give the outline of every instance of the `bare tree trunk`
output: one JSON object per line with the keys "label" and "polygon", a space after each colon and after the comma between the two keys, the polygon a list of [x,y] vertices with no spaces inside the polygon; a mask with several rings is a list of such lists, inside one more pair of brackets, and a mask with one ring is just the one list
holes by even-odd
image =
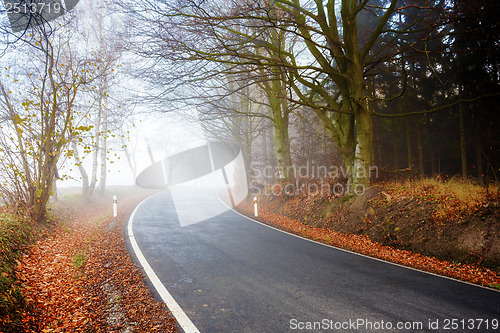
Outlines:
{"label": "bare tree trunk", "polygon": [[82,183],[82,195],[85,200],[89,199],[88,194],[89,196],[89,180],[88,175],[85,169],[82,164],[82,162],[80,158],[78,149],[77,145],[75,141],[72,141],[72,146],[76,163],[77,166],[81,175]]}
{"label": "bare tree trunk", "polygon": [[[262,136],[263,156],[264,157],[263,166],[264,170],[270,165],[269,161],[268,150],[268,130],[266,127],[263,131]],[[268,179],[265,179],[265,174],[264,176],[264,183],[267,183]]]}
{"label": "bare tree trunk", "polygon": [[431,170],[432,176],[436,176],[438,174],[436,162],[436,153],[434,147],[434,143],[432,137],[429,136],[428,129],[426,125],[425,130],[425,136],[428,138],[429,142],[429,151],[431,163]]}
{"label": "bare tree trunk", "polygon": [[475,122],[474,125],[474,134],[475,140],[474,138],[475,151],[476,165],[477,177],[480,184],[484,184],[484,174],[482,156],[481,140],[480,127],[479,121],[477,116],[473,118]]}
{"label": "bare tree trunk", "polygon": [[98,111],[93,140],[92,165],[91,176],[88,193],[88,197],[89,199],[93,197],[94,192],[97,182],[97,173],[98,165],[99,147],[101,132],[102,105],[102,99],[99,95],[98,106]]}
{"label": "bare tree trunk", "polygon": [[396,119],[393,119],[392,122],[392,133],[393,141],[392,139],[393,145],[393,167],[394,171],[395,171],[399,170],[399,161],[398,150],[397,141],[398,143],[396,132]]}
{"label": "bare tree trunk", "polygon": [[151,148],[151,147],[147,139],[146,140],[147,146],[147,150],[150,158],[151,164],[154,164],[155,162],[154,156],[152,151]]}
{"label": "bare tree trunk", "polygon": [[410,122],[408,118],[406,118],[406,128],[407,148],[407,153],[408,165],[408,169],[410,173],[410,177],[414,176],[413,175],[412,164],[413,159],[412,152],[412,146],[410,128]]}
{"label": "bare tree trunk", "polygon": [[382,150],[380,135],[380,122],[374,120],[373,125],[374,138],[373,143],[373,162],[372,164],[379,167],[380,169],[383,165],[383,161]]}
{"label": "bare tree trunk", "polygon": [[275,150],[278,170],[279,178],[281,182],[289,183],[293,184],[294,180],[293,166],[291,161],[289,140],[288,131],[288,116],[284,117],[279,116],[275,116],[273,120],[274,126],[274,136]]}
{"label": "bare tree trunk", "polygon": [[[126,158],[128,164],[131,170],[134,180],[136,179],[137,175],[137,169],[134,156],[133,155],[134,153],[131,154],[124,140],[123,136],[121,137],[122,143],[123,148],[124,146],[124,151]],[[135,152],[135,147],[134,150]]]}
{"label": "bare tree trunk", "polygon": [[[279,66],[271,69],[271,76],[269,84],[265,85],[266,94],[268,98],[271,110],[274,128],[274,139],[276,158],[278,170],[278,177],[280,182],[295,184],[295,178],[290,150],[290,142],[288,133],[289,117],[289,113],[288,104],[286,99],[287,95],[286,88],[286,77]],[[275,28],[271,29],[270,42],[280,50],[284,49],[284,37],[283,32]],[[273,51],[272,56],[279,62],[279,52]],[[277,15],[274,11],[272,15]]]}
{"label": "bare tree trunk", "polygon": [[[244,116],[239,118],[241,119],[241,136],[243,140],[241,144],[245,163],[247,166],[251,166],[253,158],[252,146],[253,144],[253,137],[251,132],[252,126],[252,120],[256,119],[248,116]],[[251,110],[250,95],[250,88],[246,86],[245,90],[245,94],[241,98],[241,107],[245,114],[249,115],[253,111]],[[247,167],[246,169],[248,184],[252,183],[255,179],[255,174],[251,167]]]}
{"label": "bare tree trunk", "polygon": [[[372,159],[371,164],[380,167],[382,166],[381,146],[380,143],[380,132],[379,127],[376,120],[372,120],[373,134],[374,136],[372,146]],[[376,97],[375,84],[373,83],[374,79],[367,80],[368,88],[369,93],[371,98],[368,105],[369,107],[370,113],[374,112],[374,103],[373,101]]]}
{"label": "bare tree trunk", "polygon": [[355,158],[354,181],[354,186],[353,190],[357,191],[362,189],[357,187],[359,184],[363,189],[370,185],[371,172],[372,150],[373,128],[373,123],[372,118],[367,109],[364,109],[360,107],[360,109],[356,114],[356,149]]}
{"label": "bare tree trunk", "polygon": [[423,154],[423,145],[422,140],[421,127],[420,123],[417,123],[417,146],[418,150],[419,170],[419,177],[424,179],[425,175],[424,165]]}
{"label": "bare tree trunk", "polygon": [[56,201],[58,201],[57,183],[57,180],[56,178],[53,182],[52,190],[51,195],[52,199]]}
{"label": "bare tree trunk", "polygon": [[108,123],[108,117],[107,98],[104,94],[107,89],[107,81],[105,76],[104,79],[102,94],[103,96],[102,119],[102,133],[100,145],[99,150],[100,148],[100,161],[101,162],[100,171],[99,194],[102,195],[104,194],[106,186],[107,166],[107,153]]}
{"label": "bare tree trunk", "polygon": [[[464,180],[467,179],[467,160],[466,143],[465,130],[464,115],[463,104],[461,101],[459,104],[459,111],[460,133],[460,141],[461,161],[462,173],[462,177]],[[459,87],[459,97],[461,100],[462,96],[462,89],[463,88]]]}

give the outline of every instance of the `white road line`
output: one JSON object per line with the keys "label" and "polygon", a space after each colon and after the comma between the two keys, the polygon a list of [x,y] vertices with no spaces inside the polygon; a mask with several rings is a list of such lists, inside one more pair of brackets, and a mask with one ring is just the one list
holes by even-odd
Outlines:
{"label": "white road line", "polygon": [[181,327],[186,333],[200,333],[200,332],[182,309],[168,291],[149,264],[139,247],[135,239],[132,226],[135,214],[139,208],[144,202],[153,197],[149,197],[141,202],[134,210],[131,215],[128,222],[128,236],[133,249],[136,256],[144,270],[144,271],[160,296],[171,312],[174,316]]}
{"label": "white road line", "polygon": [[251,221],[275,230],[289,235],[297,238],[328,247],[338,250],[353,254],[359,256],[389,264],[411,270],[431,275],[442,278],[485,289],[491,291],[500,292],[500,290],[495,289],[484,286],[461,280],[443,275],[441,275],[412,267],[399,264],[363,254],[331,245],[323,243],[313,240],[282,230],[249,217],[239,212],[234,208],[229,207],[223,200],[219,199],[228,209],[245,218]]}

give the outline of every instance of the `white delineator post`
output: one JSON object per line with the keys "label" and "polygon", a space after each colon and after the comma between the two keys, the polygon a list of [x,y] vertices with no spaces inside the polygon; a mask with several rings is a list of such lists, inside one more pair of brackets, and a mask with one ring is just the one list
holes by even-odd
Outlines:
{"label": "white delineator post", "polygon": [[116,217],[117,215],[117,197],[115,196],[113,196],[113,216]]}
{"label": "white delineator post", "polygon": [[257,217],[258,217],[258,212],[257,201],[257,197],[254,197],[254,216]]}

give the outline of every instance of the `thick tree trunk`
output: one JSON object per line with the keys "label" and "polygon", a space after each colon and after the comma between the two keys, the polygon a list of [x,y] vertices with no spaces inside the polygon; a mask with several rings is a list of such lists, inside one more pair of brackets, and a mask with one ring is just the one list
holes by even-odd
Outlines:
{"label": "thick tree trunk", "polygon": [[276,157],[279,181],[283,183],[294,183],[294,173],[291,158],[289,141],[288,128],[288,116],[283,117],[281,116],[275,116],[273,120],[274,128],[274,142]]}
{"label": "thick tree trunk", "polygon": [[[282,183],[295,184],[295,176],[291,156],[289,134],[288,136],[289,115],[288,104],[286,98],[287,97],[286,86],[287,78],[280,67],[272,67],[271,81],[266,90],[267,97],[268,97],[273,117],[274,131],[274,140],[279,181]],[[280,50],[285,48],[283,31],[276,29],[271,29],[270,38],[272,44]],[[278,64],[280,60],[280,53],[273,51],[273,56]],[[277,15],[275,11],[271,15]]]}
{"label": "thick tree trunk", "polygon": [[328,134],[337,144],[340,150],[345,167],[342,174],[347,174],[347,186],[350,190],[354,183],[354,167],[356,146],[355,127],[355,119],[351,109],[351,105],[347,96],[343,96],[342,110],[347,110],[346,113],[334,113],[329,117],[325,116],[322,112],[316,110],[316,113],[322,122]]}
{"label": "thick tree trunk", "polygon": [[272,122],[271,122],[269,127],[265,129],[266,145],[266,156],[264,168],[264,171],[266,171],[265,167],[269,166],[268,170],[269,169],[273,171],[273,172],[263,172],[264,178],[264,182],[267,184],[272,184],[276,182],[276,176],[274,170],[277,170],[277,160],[275,156],[274,149],[274,139],[273,141],[274,126]]}
{"label": "thick tree trunk", "polygon": [[[52,156],[55,149],[51,139],[45,141],[45,147],[44,151],[47,152],[40,162],[40,183],[36,186],[35,195],[32,200],[31,204],[32,210],[32,218],[36,221],[42,221],[45,217],[47,212],[46,207],[51,195],[57,164],[56,158]],[[53,135],[48,135],[50,139]]]}
{"label": "thick tree trunk", "polygon": [[380,126],[374,119],[373,126],[374,137],[373,142],[373,160],[372,165],[376,166],[380,168],[383,164],[382,151],[380,141]]}
{"label": "thick tree trunk", "polygon": [[[349,110],[353,112],[356,129],[355,136],[355,154],[354,167],[352,176],[353,180],[353,190],[357,193],[364,193],[364,189],[370,187],[370,178],[372,157],[373,125],[369,103],[369,96],[367,95],[365,79],[363,75],[362,63],[357,59],[353,61],[352,72],[348,74],[352,80],[346,80],[349,92],[349,101],[350,105]],[[351,46],[356,57],[357,55],[357,44]],[[357,37],[357,31],[354,27],[351,37]]]}
{"label": "thick tree trunk", "polygon": [[373,124],[371,115],[368,112],[367,108],[360,108],[359,112],[355,113],[356,119],[356,142],[355,165],[353,177],[353,189],[355,192],[370,186],[370,180],[372,153]]}
{"label": "thick tree trunk", "polygon": [[269,161],[268,152],[268,138],[267,140],[268,133],[267,135],[268,130],[266,129],[264,129],[262,133],[262,147],[264,160],[263,161],[263,167],[265,168],[269,165],[270,165]]}

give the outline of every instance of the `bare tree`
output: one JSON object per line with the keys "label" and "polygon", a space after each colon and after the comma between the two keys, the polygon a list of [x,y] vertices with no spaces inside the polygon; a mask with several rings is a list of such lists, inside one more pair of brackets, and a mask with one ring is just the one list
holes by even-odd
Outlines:
{"label": "bare tree", "polygon": [[[170,64],[203,63],[196,77],[196,83],[224,73],[236,75],[243,72],[250,73],[255,84],[269,85],[271,98],[275,99],[276,110],[286,99],[296,104],[306,106],[315,113],[340,148],[348,171],[350,184],[366,186],[370,184],[370,165],[372,158],[372,122],[373,112],[370,108],[371,93],[367,89],[367,79],[377,74],[377,68],[383,65],[384,70],[402,71],[395,63],[403,51],[397,42],[399,37],[412,32],[412,27],[417,20],[421,21],[433,10],[424,4],[412,3],[402,3],[398,5],[398,1],[360,1],[354,0],[301,2],[297,0],[285,0],[240,2],[196,1],[186,0],[172,4],[166,1],[151,2],[143,0],[138,7],[130,6],[145,22],[149,21],[151,30],[144,29],[140,31],[153,40],[152,47],[143,49],[146,56],[164,59]],[[406,25],[395,27],[394,22],[405,15],[407,6],[421,11],[421,15],[405,18]],[[183,76],[177,76],[182,82],[193,81]],[[148,8],[146,13],[138,8]],[[288,87],[289,93],[282,93]]]}
{"label": "bare tree", "polygon": [[72,35],[67,31],[51,31],[51,34],[46,34],[47,27],[41,30],[35,29],[31,32],[34,37],[30,39],[32,45],[27,45],[26,50],[30,56],[31,66],[24,66],[22,70],[11,73],[15,78],[7,88],[5,81],[0,84],[0,90],[2,97],[2,119],[3,127],[0,141],[2,146],[0,164],[3,180],[0,188],[6,203],[27,209],[35,221],[43,220],[46,212],[46,206],[52,192],[55,180],[58,176],[58,162],[62,156],[70,156],[74,153],[67,147],[73,140],[91,129],[81,123],[83,116],[75,108],[76,100],[79,93],[95,79],[94,60],[81,56],[72,50],[69,41]]}
{"label": "bare tree", "polygon": [[[90,5],[95,6],[100,10],[86,12],[84,16],[88,24],[80,27],[79,31],[86,45],[87,51],[95,54],[97,59],[95,67],[99,77],[96,86],[89,92],[94,106],[91,111],[89,126],[92,126],[92,134],[85,138],[82,142],[85,151],[91,150],[91,161],[90,172],[86,171],[82,163],[78,163],[84,189],[83,193],[85,198],[89,199],[93,197],[97,186],[99,194],[103,194],[105,190],[108,167],[109,152],[108,142],[111,132],[110,122],[112,118],[110,107],[112,106],[110,92],[115,81],[117,64],[121,54],[121,39],[118,35],[119,28],[113,23],[110,15],[113,11],[112,3],[102,0]],[[122,110],[117,108],[113,114],[119,115]],[[88,187],[84,179],[89,181]]]}

